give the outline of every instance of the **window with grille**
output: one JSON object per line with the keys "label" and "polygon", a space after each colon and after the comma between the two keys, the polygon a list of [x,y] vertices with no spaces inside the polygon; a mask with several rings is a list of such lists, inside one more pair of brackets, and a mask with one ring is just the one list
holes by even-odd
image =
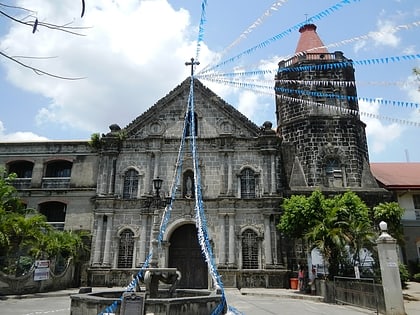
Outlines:
{"label": "window with grille", "polygon": [[420,194],[415,194],[414,196],[413,194],[413,199],[414,207],[415,209],[419,209],[420,211]]}
{"label": "window with grille", "polygon": [[126,229],[121,232],[120,237],[119,245],[118,262],[118,268],[132,268],[133,257],[134,245],[134,234],[131,230],[127,229]]}
{"label": "window with grille", "polygon": [[258,261],[258,248],[257,233],[250,229],[246,229],[242,234],[242,269],[258,269],[259,266]]}
{"label": "window with grille", "polygon": [[124,180],[123,195],[123,199],[133,199],[137,197],[138,187],[138,173],[135,169],[130,169],[125,173]]}
{"label": "window with grille", "polygon": [[45,177],[69,177],[71,176],[72,162],[63,160],[58,160],[60,161],[53,161],[47,164],[45,173]]}
{"label": "window with grille", "polygon": [[39,212],[46,217],[48,223],[57,229],[61,230],[65,229],[64,228],[66,213],[66,209],[67,205],[65,203],[54,201],[50,201],[39,204]]}
{"label": "window with grille", "polygon": [[241,198],[248,199],[257,197],[256,196],[256,180],[254,171],[248,168],[242,171],[240,175],[241,194]]}

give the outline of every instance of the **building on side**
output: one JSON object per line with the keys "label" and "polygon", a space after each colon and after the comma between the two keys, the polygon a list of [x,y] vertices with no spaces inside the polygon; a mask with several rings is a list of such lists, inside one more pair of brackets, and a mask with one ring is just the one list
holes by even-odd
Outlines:
{"label": "building on side", "polygon": [[420,163],[371,163],[371,169],[380,186],[386,189],[392,193],[394,198],[405,211],[402,219],[402,223],[404,231],[405,243],[402,252],[402,262],[410,267],[417,265],[420,261]]}

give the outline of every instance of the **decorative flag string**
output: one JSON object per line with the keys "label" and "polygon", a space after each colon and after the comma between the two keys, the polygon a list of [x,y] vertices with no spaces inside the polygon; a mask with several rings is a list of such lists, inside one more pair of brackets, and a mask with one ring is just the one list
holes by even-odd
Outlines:
{"label": "decorative flag string", "polygon": [[201,14],[199,28],[197,43],[196,53],[196,57],[195,60],[199,60],[199,57],[201,49],[201,44],[203,40],[204,36],[204,25],[206,21],[206,14],[207,0],[203,0],[201,4]]}
{"label": "decorative flag string", "polygon": [[[241,35],[236,39],[226,48],[219,54],[218,53],[217,59],[219,59],[223,56],[231,49],[237,45],[243,40],[247,38],[249,34],[253,32],[256,28],[262,25],[265,20],[269,17],[275,12],[285,3],[289,0],[279,0],[281,1],[276,1],[272,4],[270,6],[263,14],[244,31],[243,31]],[[213,58],[212,62],[201,70],[202,72],[206,72],[206,70],[210,65],[211,64],[217,60]]]}
{"label": "decorative flag string", "polygon": [[[273,86],[263,85],[258,85],[247,83],[231,81],[211,79],[206,79],[209,81],[214,82],[225,85],[232,86],[249,90],[262,95],[273,95],[274,90]],[[409,126],[420,127],[420,122],[415,122],[398,118],[381,115],[378,115],[360,111],[358,113],[362,116],[377,118],[377,119],[390,121],[395,122]],[[287,100],[292,101],[298,103],[304,103],[307,105],[321,107],[328,107],[334,110],[349,111],[347,112],[351,113],[349,109],[347,109],[333,105],[329,105],[299,98],[295,98],[283,95],[276,95],[276,97],[281,97]],[[359,100],[371,103],[376,103],[387,104],[391,101],[380,100],[382,99],[362,98],[357,98]],[[357,114],[354,111],[353,114]]]}
{"label": "decorative flag string", "polygon": [[[367,59],[354,61],[352,60],[336,62],[332,62],[320,64],[312,65],[308,65],[293,67],[281,67],[276,70],[259,70],[239,72],[225,73],[214,73],[206,75],[205,74],[197,75],[197,78],[202,79],[225,77],[259,76],[263,76],[269,74],[279,73],[284,72],[297,72],[338,69],[347,67],[355,65],[364,66],[369,65],[386,64],[407,61],[420,59],[420,54],[411,54],[407,55],[384,57]],[[291,65],[293,60],[289,59]]]}
{"label": "decorative flag string", "polygon": [[[234,62],[238,60],[242,57],[249,54],[254,52],[259,49],[269,46],[272,43],[287,36],[300,29],[300,27],[306,24],[306,20],[305,22],[301,22],[290,28],[262,42],[257,45],[250,48],[244,51],[239,54],[224,61],[211,67],[209,67],[201,73],[203,74],[213,70],[230,63]],[[354,2],[359,2],[362,0],[343,0],[338,3],[332,6],[309,18],[309,20],[320,20],[325,17],[341,9],[346,5],[350,5]]]}
{"label": "decorative flag string", "polygon": [[206,218],[204,211],[204,206],[202,197],[201,180],[201,175],[199,165],[199,161],[196,141],[194,112],[195,114],[194,101],[194,95],[193,91],[194,85],[193,80],[195,79],[191,75],[190,96],[189,102],[190,106],[190,131],[191,139],[190,143],[194,173],[195,201],[195,215],[198,239],[203,256],[207,264],[210,274],[217,289],[221,290],[221,303],[213,310],[212,314],[217,315],[222,314],[227,304],[222,280],[215,263],[207,227]]}

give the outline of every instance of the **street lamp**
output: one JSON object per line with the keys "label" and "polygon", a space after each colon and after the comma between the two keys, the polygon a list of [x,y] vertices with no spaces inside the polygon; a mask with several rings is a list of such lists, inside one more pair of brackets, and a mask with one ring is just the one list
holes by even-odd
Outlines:
{"label": "street lamp", "polygon": [[155,209],[163,208],[171,203],[171,196],[167,196],[163,198],[160,195],[160,191],[162,187],[163,180],[158,177],[154,179],[153,180],[153,187],[155,191],[155,194],[151,196],[148,196],[146,200],[146,206],[149,210],[154,207]]}
{"label": "street lamp", "polygon": [[165,207],[171,203],[171,195],[163,198],[160,195],[160,191],[162,187],[163,180],[158,177],[153,180],[153,186],[155,191],[155,195],[147,197],[146,202],[146,206],[149,210],[154,207],[153,217],[152,236],[151,244],[152,248],[152,255],[150,259],[150,268],[158,268],[158,254],[157,256],[158,248],[158,238],[160,226],[159,221],[160,214],[158,210]]}

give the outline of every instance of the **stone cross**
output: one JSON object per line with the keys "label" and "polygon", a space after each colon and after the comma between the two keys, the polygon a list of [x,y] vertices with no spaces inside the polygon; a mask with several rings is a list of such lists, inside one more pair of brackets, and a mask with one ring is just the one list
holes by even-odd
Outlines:
{"label": "stone cross", "polygon": [[193,76],[194,72],[194,65],[198,65],[201,63],[197,61],[194,61],[194,57],[193,59],[192,57],[190,62],[185,62],[186,67],[187,66],[191,65],[191,76]]}

